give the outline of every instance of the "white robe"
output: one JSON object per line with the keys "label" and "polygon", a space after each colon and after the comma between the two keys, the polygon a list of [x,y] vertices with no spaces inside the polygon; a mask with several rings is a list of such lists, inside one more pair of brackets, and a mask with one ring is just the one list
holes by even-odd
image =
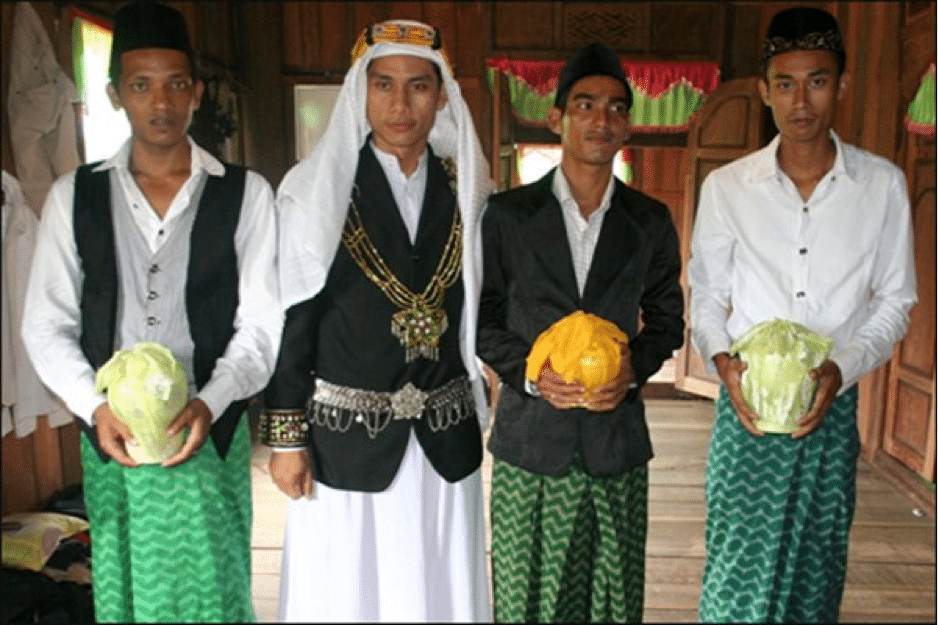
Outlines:
{"label": "white robe", "polygon": [[316,482],[312,500],[301,498],[288,503],[280,593],[279,620],[286,622],[492,622],[486,567],[481,468],[456,483],[446,482],[431,466],[412,431],[400,469],[388,489],[379,493],[337,490]]}

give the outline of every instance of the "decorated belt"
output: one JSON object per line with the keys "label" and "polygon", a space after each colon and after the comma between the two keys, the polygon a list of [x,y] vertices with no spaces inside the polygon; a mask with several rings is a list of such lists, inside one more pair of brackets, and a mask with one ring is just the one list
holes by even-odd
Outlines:
{"label": "decorated belt", "polygon": [[435,389],[424,391],[408,383],[396,392],[380,392],[337,385],[321,379],[315,379],[315,388],[307,407],[307,417],[315,425],[325,427],[331,431],[346,433],[355,422],[365,427],[369,437],[373,439],[393,421],[424,418],[431,431],[435,433],[446,430],[475,413],[469,378],[462,375]]}

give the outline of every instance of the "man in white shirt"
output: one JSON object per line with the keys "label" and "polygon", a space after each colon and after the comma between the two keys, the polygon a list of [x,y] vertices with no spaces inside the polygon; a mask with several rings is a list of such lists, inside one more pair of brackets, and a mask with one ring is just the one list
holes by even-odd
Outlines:
{"label": "man in white shirt", "polygon": [[[81,443],[84,489],[94,548],[93,584],[96,618],[100,622],[253,621],[250,579],[250,438],[244,408],[247,399],[265,386],[273,370],[282,327],[275,274],[275,220],[272,190],[260,176],[241,167],[222,164],[189,139],[186,133],[204,88],[197,78],[183,16],[176,10],[158,3],[129,3],[116,12],[108,92],[116,106],[124,108],[132,129],[131,139],[110,160],[84,166],[56,181],[45,204],[27,294],[22,337],[41,380],[65,401],[84,430]],[[137,464],[128,453],[134,437],[95,386],[95,372],[117,351],[144,341],[158,342],[170,350],[186,372],[190,400],[166,431],[171,435],[188,429],[181,451],[159,464]]]}
{"label": "man in white shirt", "polygon": [[489,172],[467,107],[454,80],[436,29],[421,23],[393,20],[368,26],[354,46],[351,65],[324,136],[307,157],[288,172],[278,192],[280,288],[286,315],[283,342],[261,421],[262,440],[273,447],[270,475],[289,501],[281,580],[280,619],[286,621],[490,621],[481,484],[481,433],[487,408],[474,348],[479,271],[479,228],[482,208],[490,187]]}
{"label": "man in white shirt", "polygon": [[[722,382],[707,470],[707,555],[700,606],[701,621],[798,622],[836,621],[843,590],[849,530],[854,510],[856,465],[859,443],[855,421],[858,378],[890,358],[894,344],[904,335],[916,293],[907,188],[902,172],[887,160],[845,143],[830,128],[847,83],[841,34],[835,18],[820,9],[794,8],[774,16],[763,47],[764,76],[759,88],[766,106],[770,106],[779,134],[767,147],[712,172],[702,185],[689,266],[693,342]],[[754,325],[775,318],[787,319],[834,340],[829,358],[809,373],[818,386],[811,405],[791,434],[764,434],[754,425],[758,418],[741,393],[741,378],[748,365],[730,352],[732,343]]]}

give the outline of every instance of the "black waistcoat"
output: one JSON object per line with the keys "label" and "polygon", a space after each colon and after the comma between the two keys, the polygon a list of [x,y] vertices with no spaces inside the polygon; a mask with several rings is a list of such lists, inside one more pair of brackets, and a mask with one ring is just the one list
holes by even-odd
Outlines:
{"label": "black waistcoat", "polygon": [[[239,219],[245,184],[246,169],[226,163],[224,177],[208,176],[191,232],[190,249],[199,251],[190,255],[185,286],[186,311],[194,344],[193,373],[197,388],[204,386],[209,380],[218,358],[222,356],[234,332],[234,320],[239,301],[238,292],[239,277],[234,235]],[[109,171],[94,172],[96,163],[78,167],[75,180],[74,213],[74,234],[84,277],[81,295],[81,349],[94,369],[98,369],[113,355],[117,319],[118,281]],[[225,457],[246,401],[233,402],[210,429],[218,456]],[[95,428],[90,428],[83,419],[76,419],[104,462],[110,458],[100,449]]]}
{"label": "black waistcoat", "polygon": [[[310,367],[318,377],[336,384],[375,391],[395,391],[409,382],[422,389],[434,389],[465,373],[459,349],[459,331],[463,302],[463,289],[461,277],[446,292],[444,304],[449,326],[441,338],[438,362],[420,358],[406,364],[403,348],[391,332],[391,316],[399,310],[363,273],[344,246],[340,244],[322,291],[315,298],[288,311],[278,368],[267,393],[268,407],[295,407],[305,402],[298,399],[300,388],[307,397],[311,391]],[[322,426],[312,426],[311,451],[315,478],[330,487],[375,493],[386,489],[397,473],[412,429],[434,470],[450,482],[464,478],[480,465],[482,453],[478,421],[474,414],[447,430],[433,434],[424,419],[393,421],[372,440],[362,425],[354,424],[345,432],[334,432]],[[365,231],[391,270],[411,291],[421,292],[435,271],[451,229],[456,204],[440,160],[429,153],[427,183],[415,244],[411,246],[405,226],[385,176],[370,146],[366,144],[360,153],[356,177],[356,201]],[[292,350],[310,350],[309,367],[294,365],[283,371]]]}

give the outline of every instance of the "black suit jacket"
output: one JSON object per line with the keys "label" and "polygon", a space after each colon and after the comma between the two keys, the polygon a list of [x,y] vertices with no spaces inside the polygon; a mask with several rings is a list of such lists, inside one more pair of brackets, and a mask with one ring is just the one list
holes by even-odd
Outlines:
{"label": "black suit jacket", "polygon": [[677,236],[666,206],[616,181],[610,208],[605,215],[582,298],[578,293],[561,208],[552,191],[553,170],[537,182],[492,196],[483,220],[484,273],[480,304],[477,349],[479,357],[493,368],[504,381],[489,446],[495,457],[537,474],[564,475],[578,454],[588,474],[597,476],[616,475],[646,462],[653,456],[639,391],[631,391],[617,408],[607,413],[590,412],[585,409],[556,410],[546,401],[524,392],[525,359],[538,335],[556,321],[579,308],[614,322],[629,335],[636,382],[640,387],[683,342],[683,298],[679,280],[681,266]]}

